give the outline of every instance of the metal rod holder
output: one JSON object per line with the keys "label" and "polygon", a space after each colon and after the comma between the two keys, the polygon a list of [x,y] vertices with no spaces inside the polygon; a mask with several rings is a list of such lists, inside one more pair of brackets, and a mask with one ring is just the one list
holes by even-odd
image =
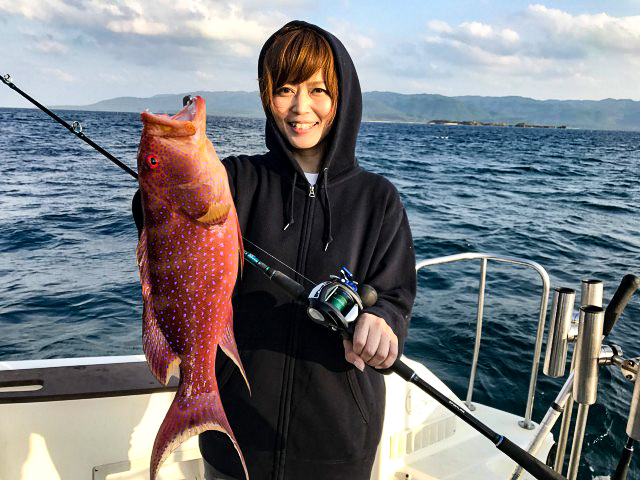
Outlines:
{"label": "metal rod holder", "polygon": [[545,375],[553,377],[559,377],[563,376],[565,371],[568,348],[568,341],[575,299],[575,290],[568,288],[559,287],[555,289],[552,306],[552,314],[547,341],[547,347],[544,364],[543,371]]}
{"label": "metal rod holder", "polygon": [[578,403],[584,405],[591,405],[596,402],[597,394],[598,370],[599,360],[602,342],[602,334],[604,319],[604,308],[597,306],[590,305],[581,307],[580,312],[579,332],[576,347],[576,353],[575,378],[573,392],[573,396]]}
{"label": "metal rod holder", "polygon": [[603,307],[603,283],[601,280],[593,279],[586,279],[581,281],[581,306],[593,305]]}
{"label": "metal rod holder", "polygon": [[[571,394],[568,399],[562,415],[562,419],[560,431],[558,437],[558,446],[554,466],[554,470],[559,473],[562,473],[566,451],[569,431],[573,412],[574,400],[573,394]],[[595,279],[586,279],[581,282],[581,307],[590,305],[594,305],[602,307],[603,297],[603,281]],[[572,357],[570,370],[574,371],[576,362],[577,346],[574,346]],[[571,340],[572,335],[570,332],[569,336]]]}
{"label": "metal rod holder", "polygon": [[600,306],[589,305],[580,307],[579,332],[575,352],[575,362],[573,396],[579,405],[575,427],[567,477],[570,480],[576,480],[588,414],[588,407],[596,402],[597,396],[598,370],[602,344],[604,320],[604,309]]}

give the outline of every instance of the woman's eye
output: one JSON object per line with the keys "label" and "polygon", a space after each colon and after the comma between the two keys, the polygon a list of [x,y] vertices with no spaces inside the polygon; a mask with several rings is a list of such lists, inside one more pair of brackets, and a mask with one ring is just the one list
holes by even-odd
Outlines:
{"label": "woman's eye", "polygon": [[319,87],[317,87],[313,89],[313,93],[318,94],[327,94],[328,96],[328,92],[326,89]]}
{"label": "woman's eye", "polygon": [[278,95],[284,95],[291,94],[293,93],[293,89],[290,87],[281,87],[277,89],[275,93]]}

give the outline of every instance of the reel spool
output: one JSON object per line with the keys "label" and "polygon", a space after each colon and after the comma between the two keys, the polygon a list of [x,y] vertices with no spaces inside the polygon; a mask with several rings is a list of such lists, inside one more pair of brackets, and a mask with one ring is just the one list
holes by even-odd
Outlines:
{"label": "reel spool", "polygon": [[350,326],[356,319],[360,311],[364,308],[362,300],[358,294],[358,287],[348,269],[342,267],[340,276],[330,276],[331,280],[316,285],[311,291],[308,298],[307,314],[314,322],[334,331],[348,331]]}

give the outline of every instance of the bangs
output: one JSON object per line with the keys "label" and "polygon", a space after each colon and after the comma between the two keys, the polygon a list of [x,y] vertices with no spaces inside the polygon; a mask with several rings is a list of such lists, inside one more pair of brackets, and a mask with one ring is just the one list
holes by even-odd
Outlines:
{"label": "bangs", "polygon": [[333,65],[331,51],[329,46],[324,38],[309,31],[300,30],[293,35],[288,35],[281,37],[283,45],[277,45],[278,41],[273,44],[273,52],[280,52],[280,55],[273,55],[271,71],[273,76],[272,82],[275,89],[286,84],[298,84],[306,80],[320,70],[326,73]]}
{"label": "bangs", "polygon": [[263,63],[262,76],[259,80],[261,97],[265,112],[271,109],[271,100],[275,90],[286,84],[298,84],[304,82],[320,70],[322,70],[326,86],[332,101],[332,108],[335,112],[338,93],[338,85],[333,56],[330,46],[326,39],[316,31],[306,28],[297,27],[286,31],[276,38],[265,55]]}

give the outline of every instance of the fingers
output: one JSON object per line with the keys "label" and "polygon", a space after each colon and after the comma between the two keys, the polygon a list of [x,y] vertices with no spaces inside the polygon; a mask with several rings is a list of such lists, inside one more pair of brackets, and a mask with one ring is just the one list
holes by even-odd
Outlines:
{"label": "fingers", "polygon": [[354,353],[352,343],[351,341],[344,339],[343,343],[345,350],[345,357],[346,361],[353,364],[357,368],[361,371],[363,371],[365,366],[365,362],[361,357]]}
{"label": "fingers", "polygon": [[362,370],[360,366],[364,367],[364,363],[376,368],[388,368],[393,364],[397,357],[398,351],[398,341],[397,337],[389,326],[382,318],[366,313],[358,317],[352,343],[345,340],[345,358]]}

